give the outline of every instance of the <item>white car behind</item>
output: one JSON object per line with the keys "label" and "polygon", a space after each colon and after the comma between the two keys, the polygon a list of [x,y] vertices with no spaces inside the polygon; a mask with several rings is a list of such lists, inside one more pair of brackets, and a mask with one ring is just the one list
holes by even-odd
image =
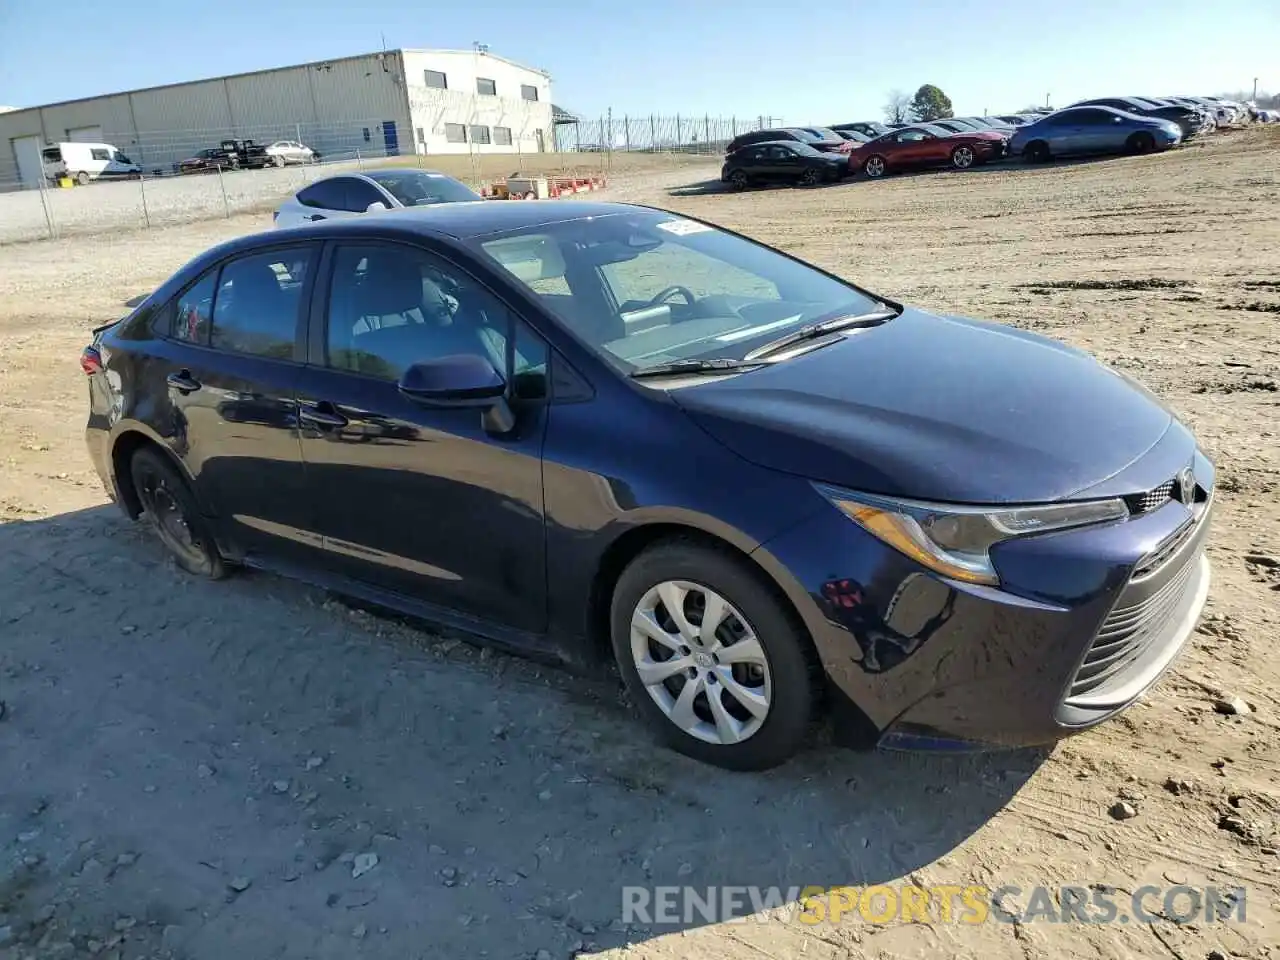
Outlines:
{"label": "white car behind", "polygon": [[364,172],[341,174],[318,180],[299,191],[280,206],[273,216],[276,226],[282,228],[316,221],[345,218],[382,210],[456,202],[480,201],[484,199],[461,182],[440,172],[411,168],[386,168]]}
{"label": "white car behind", "polygon": [[283,166],[287,164],[306,164],[315,162],[318,158],[318,154],[311,148],[297,141],[277,141],[266,147],[266,152],[276,166]]}

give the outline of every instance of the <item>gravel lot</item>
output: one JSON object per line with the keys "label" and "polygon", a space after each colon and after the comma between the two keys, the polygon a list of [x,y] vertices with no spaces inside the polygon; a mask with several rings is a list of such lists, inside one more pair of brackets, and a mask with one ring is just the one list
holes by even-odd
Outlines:
{"label": "gravel lot", "polygon": [[[698,182],[716,176],[715,165],[654,168],[617,177],[607,196],[660,204],[739,228],[909,302],[1032,328],[1088,349],[1145,381],[1189,421],[1218,465],[1220,505],[1210,550],[1215,575],[1208,616],[1169,676],[1125,717],[1051,750],[956,758],[851,753],[822,747],[767,775],[727,775],[658,750],[630,718],[612,681],[567,675],[349,609],[316,591],[260,574],[208,585],[181,575],[105,500],[83,450],[84,387],[75,360],[90,331],[210,243],[270,224],[263,214],[3,247],[0,265],[0,701],[0,957],[465,957],[806,958],[946,956],[972,958],[1280,957],[1280,694],[1280,207],[1280,129],[1253,129],[1164,155],[1089,163],[912,176],[819,189],[719,194]],[[621,925],[621,887],[630,884],[822,885],[897,882],[931,884],[1246,886],[1246,924],[801,923],[778,914],[741,924]],[[123,227],[129,184],[66,193],[119,197]],[[1218,713],[1214,702],[1236,697],[1251,706],[1248,715]],[[207,192],[212,177],[165,185]],[[1121,821],[1108,813],[1121,800],[1137,814]],[[175,195],[172,215],[197,200]]]}

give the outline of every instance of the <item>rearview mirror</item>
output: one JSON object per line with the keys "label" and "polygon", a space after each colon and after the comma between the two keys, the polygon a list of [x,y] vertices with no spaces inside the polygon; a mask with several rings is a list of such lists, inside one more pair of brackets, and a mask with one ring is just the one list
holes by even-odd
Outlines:
{"label": "rearview mirror", "polygon": [[374,201],[368,205],[365,212],[370,213],[387,210],[388,208],[382,201]]}
{"label": "rearview mirror", "polygon": [[398,384],[400,392],[419,402],[432,406],[474,408],[489,407],[505,395],[507,387],[505,379],[487,359],[473,354],[442,357],[414,364],[405,370]]}

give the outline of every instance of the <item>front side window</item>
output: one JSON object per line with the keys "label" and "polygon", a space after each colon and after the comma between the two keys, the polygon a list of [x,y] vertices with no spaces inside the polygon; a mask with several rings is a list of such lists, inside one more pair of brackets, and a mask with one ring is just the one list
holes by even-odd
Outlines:
{"label": "front side window", "polygon": [[311,268],[312,254],[310,247],[297,247],[246,256],[230,261],[221,270],[212,316],[211,346],[217,349],[263,357],[288,360],[293,358],[302,292],[306,278]]}
{"label": "front side window", "polygon": [[110,155],[109,151],[103,148],[91,148],[90,152],[93,160],[100,161],[110,161]]}
{"label": "front side window", "polygon": [[339,247],[334,258],[327,327],[327,362],[330,367],[386,380],[397,381],[412,364],[464,353],[486,357],[498,370],[506,370],[506,344],[511,318],[506,308],[476,281],[427,252],[411,246],[362,244]]}
{"label": "front side window", "polygon": [[683,359],[736,358],[807,323],[876,310],[878,302],[852,286],[764,246],[707,225],[659,211],[644,211],[533,227],[475,241],[476,247],[526,286],[561,323],[608,360],[628,372]]}
{"label": "front side window", "polygon": [[412,170],[396,170],[392,171],[371,171],[368,176],[389,193],[401,204],[406,207],[427,206],[440,203],[473,201],[481,199],[479,195],[459,181],[440,173]]}
{"label": "front side window", "polygon": [[929,138],[929,134],[921,130],[907,130],[899,134],[897,138],[898,142],[918,142]]}
{"label": "front side window", "polygon": [[169,332],[172,339],[206,346],[209,341],[209,331],[216,281],[216,270],[208,273],[178,297],[170,316]]}

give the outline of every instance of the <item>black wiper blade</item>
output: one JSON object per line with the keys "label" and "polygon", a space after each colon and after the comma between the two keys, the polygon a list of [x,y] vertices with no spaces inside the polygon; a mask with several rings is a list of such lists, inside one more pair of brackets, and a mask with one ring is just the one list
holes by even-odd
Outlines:
{"label": "black wiper blade", "polygon": [[809,324],[789,334],[763,345],[747,354],[745,360],[750,361],[763,359],[796,344],[815,339],[847,329],[875,326],[898,316],[898,312],[882,305],[880,309],[863,314],[842,316],[818,323]]}
{"label": "black wiper blade", "polygon": [[769,362],[764,360],[740,360],[729,358],[718,358],[714,359],[686,359],[652,366],[632,372],[629,377],[636,379],[684,374],[712,373],[712,374],[762,366]]}

